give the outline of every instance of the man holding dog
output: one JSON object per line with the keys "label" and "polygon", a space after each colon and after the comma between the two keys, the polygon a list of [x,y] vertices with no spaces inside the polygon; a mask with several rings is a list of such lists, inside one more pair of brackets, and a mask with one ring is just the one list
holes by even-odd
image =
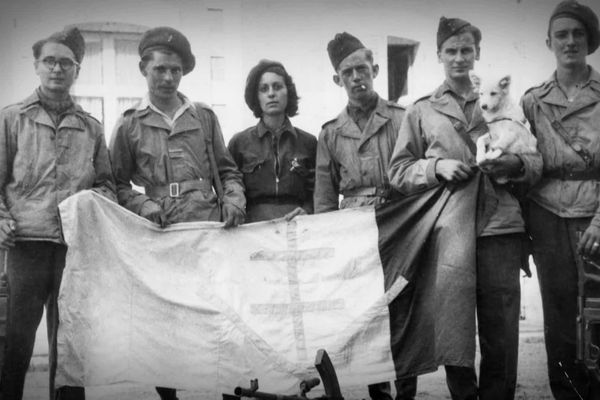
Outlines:
{"label": "man holding dog", "polygon": [[[389,185],[385,172],[391,156],[404,113],[404,108],[395,103],[380,98],[373,88],[373,80],[378,75],[379,67],[374,63],[372,51],[364,46],[359,39],[348,33],[344,32],[337,34],[328,44],[327,50],[335,72],[333,79],[335,84],[345,89],[348,99],[348,104],[336,118],[325,123],[319,136],[317,148],[314,206],[315,213],[327,212],[343,208],[348,208],[385,203],[395,192]],[[416,394],[416,377],[396,381],[397,399],[413,399]],[[369,394],[373,400],[391,400],[390,387],[388,382],[369,385]],[[340,205],[339,196],[343,196]]]}
{"label": "man holding dog", "polygon": [[[34,347],[36,331],[46,305],[49,352],[50,398],[54,398],[54,378],[57,366],[58,295],[67,251],[62,235],[58,207],[61,201],[79,191],[91,188],[115,201],[115,188],[102,125],[74,102],[69,92],[79,73],[85,47],[84,39],[76,27],[55,33],[33,44],[34,68],[40,79],[40,86],[25,100],[5,108],[0,113],[0,185],[2,189],[0,204],[0,249],[7,252],[6,263],[9,293],[5,357],[2,372],[0,398],[14,400],[22,399],[25,378]],[[77,387],[62,387],[56,391],[56,399],[85,399],[84,389]]]}
{"label": "man holding dog", "polygon": [[580,256],[597,257],[600,253],[600,186],[597,182],[600,178],[600,73],[586,63],[586,57],[598,48],[600,41],[598,18],[590,8],[570,0],[557,5],[550,17],[546,45],[555,54],[556,70],[547,81],[527,91],[522,99],[523,110],[538,140],[538,147],[543,157],[544,169],[541,181],[529,192],[528,228],[532,241],[532,251],[538,274],[542,298],[550,387],[555,399],[600,399],[598,385],[582,364],[576,362],[576,329],[578,286],[578,265]]}
{"label": "man holding dog", "polygon": [[[465,353],[459,357],[444,355],[438,358],[439,363],[445,365],[447,383],[452,399],[513,399],[516,388],[520,299],[519,271],[522,266],[522,254],[524,223],[518,201],[505,187],[494,182],[495,176],[508,176],[510,181],[531,184],[537,180],[541,171],[541,158],[538,153],[530,155],[503,154],[480,168],[487,174],[480,181],[480,201],[491,205],[487,217],[477,221],[476,243],[466,243],[465,246],[475,246],[473,263],[463,275],[469,282],[466,292],[439,288],[455,284],[438,280],[438,289],[452,298],[439,299],[441,312],[438,325],[462,324],[469,336],[475,333],[474,311],[458,308],[455,304],[467,304],[476,309],[481,353],[479,388],[474,367],[474,338],[466,338]],[[469,76],[480,54],[481,31],[463,19],[441,17],[437,33],[438,59],[444,67],[446,80],[433,93],[418,100],[409,108],[403,121],[390,164],[389,177],[391,184],[403,194],[412,194],[438,185],[449,184],[455,186],[453,197],[461,188],[461,183],[474,178],[477,167],[475,160],[475,140],[488,131],[479,106],[479,100]],[[438,348],[444,347],[442,341],[451,342],[459,337],[438,337]],[[477,302],[464,298],[475,295]],[[461,266],[444,266],[448,269]],[[469,209],[467,213],[477,213]]]}
{"label": "man holding dog", "polygon": [[[195,59],[188,40],[181,32],[169,27],[158,27],[145,32],[139,43],[139,70],[147,81],[148,93],[136,107],[125,111],[117,124],[110,146],[119,204],[163,227],[171,223],[193,221],[225,221],[225,228],[243,224],[246,204],[241,174],[225,145],[216,115],[209,107],[200,103],[193,103],[177,90],[182,76],[192,71],[195,65]],[[156,387],[162,400],[176,400],[176,389]],[[132,189],[132,183],[145,188],[144,194]]]}

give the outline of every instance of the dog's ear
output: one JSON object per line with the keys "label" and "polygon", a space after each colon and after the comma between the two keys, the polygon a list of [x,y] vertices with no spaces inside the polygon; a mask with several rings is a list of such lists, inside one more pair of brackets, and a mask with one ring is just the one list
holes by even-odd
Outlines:
{"label": "dog's ear", "polygon": [[472,70],[470,70],[469,73],[469,77],[474,87],[475,91],[478,91],[481,85],[481,78]]}
{"label": "dog's ear", "polygon": [[511,80],[510,74],[500,79],[499,84],[500,88],[505,89],[506,89],[510,86]]}

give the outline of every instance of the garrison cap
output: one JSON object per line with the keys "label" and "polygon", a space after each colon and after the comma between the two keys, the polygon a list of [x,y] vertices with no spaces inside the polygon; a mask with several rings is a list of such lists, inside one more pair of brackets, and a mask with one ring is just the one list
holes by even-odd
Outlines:
{"label": "garrison cap", "polygon": [[358,38],[346,32],[336,34],[334,38],[328,44],[327,49],[333,68],[337,71],[340,63],[348,56],[357,50],[365,48],[365,47]]}
{"label": "garrison cap", "polygon": [[590,7],[581,4],[574,0],[566,0],[559,3],[554,10],[550,18],[549,27],[549,33],[552,21],[557,18],[564,17],[572,18],[581,22],[584,26],[587,32],[588,44],[588,54],[592,54],[598,47],[600,43],[600,34],[598,17]]}
{"label": "garrison cap", "polygon": [[38,57],[44,44],[50,42],[62,44],[69,48],[73,52],[75,59],[78,63],[81,63],[85,52],[85,41],[78,28],[74,27],[70,27],[58,32],[51,34],[48,38],[37,41],[32,47],[34,55],[34,57]]}
{"label": "garrison cap", "polygon": [[462,29],[466,27],[470,27],[477,45],[481,39],[481,33],[479,29],[472,25],[467,21],[463,20],[459,18],[447,18],[442,16],[439,21],[438,29],[437,34],[437,45],[438,51],[444,42],[448,39],[456,34]]}
{"label": "garrison cap", "polygon": [[191,51],[191,47],[189,41],[182,33],[175,29],[170,27],[157,27],[149,30],[143,34],[138,47],[139,56],[142,57],[148,52],[154,50],[167,49],[179,55],[182,60],[183,73],[184,75],[192,71],[195,66],[195,58]]}

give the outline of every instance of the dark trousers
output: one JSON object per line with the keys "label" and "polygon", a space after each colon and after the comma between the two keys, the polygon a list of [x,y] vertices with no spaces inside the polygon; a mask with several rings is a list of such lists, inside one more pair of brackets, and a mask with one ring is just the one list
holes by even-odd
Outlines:
{"label": "dark trousers", "polygon": [[541,292],[544,321],[545,342],[548,362],[548,373],[551,390],[556,400],[571,399],[579,399],[576,391],[585,399],[600,399],[600,394],[592,392],[592,379],[581,364],[576,363],[576,328],[578,287],[577,256],[576,249],[578,241],[577,232],[583,232],[589,225],[591,218],[561,218],[530,201],[528,221],[529,230],[533,241],[532,248]]}
{"label": "dark trousers", "polygon": [[[33,352],[36,332],[45,306],[47,315],[47,331],[49,347],[49,377],[50,399],[54,398],[54,381],[57,363],[56,337],[58,326],[58,307],[57,300],[60,284],[65,263],[66,247],[57,243],[38,241],[19,242],[8,251],[7,264],[8,286],[9,290],[5,358],[0,384],[3,400],[22,400],[25,377]],[[85,399],[83,388],[63,387],[58,391],[61,399]]]}
{"label": "dark trousers", "polygon": [[[417,377],[411,377],[395,380],[396,395],[395,400],[412,400],[416,397],[417,383]],[[372,400],[392,400],[391,391],[391,386],[389,382],[383,382],[381,383],[368,385],[369,395]]]}
{"label": "dark trousers", "polygon": [[446,379],[452,400],[480,399],[485,400],[497,399],[508,400],[514,399],[517,375],[520,298],[520,269],[522,257],[522,234],[506,234],[508,235],[485,236],[477,239],[477,287],[476,291],[478,330],[481,358],[479,384],[477,389],[477,378],[474,368],[446,366]]}

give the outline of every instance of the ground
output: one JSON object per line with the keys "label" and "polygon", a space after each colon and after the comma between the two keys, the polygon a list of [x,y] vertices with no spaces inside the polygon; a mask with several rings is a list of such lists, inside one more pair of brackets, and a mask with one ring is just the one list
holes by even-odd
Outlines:
{"label": "ground", "polygon": [[[534,278],[522,278],[521,283],[521,313],[518,374],[516,400],[552,400],[546,372],[546,357],[543,334],[543,325],[539,289],[535,275],[535,266],[531,264]],[[42,323],[38,332],[35,354],[27,379],[24,396],[24,400],[48,400],[47,346],[45,336],[44,317]],[[138,387],[117,386],[108,388],[86,388],[86,400],[137,400],[146,399],[159,400],[158,396],[152,387]],[[419,377],[417,399],[425,400],[450,399],[446,385],[444,369],[440,368],[435,372]],[[200,400],[199,396],[189,392],[179,391],[178,396],[180,400]],[[261,388],[267,392],[269,388]]]}
{"label": "ground", "polygon": [[[525,325],[521,327],[518,380],[516,399],[521,400],[548,400],[552,398],[548,385],[548,381],[546,373],[546,358],[542,331],[537,327],[531,328]],[[110,389],[102,388],[87,388],[86,395],[86,400],[126,400],[153,399],[158,400],[158,396],[151,387],[137,388],[115,387]],[[443,367],[436,372],[421,376],[418,383],[417,400],[450,399],[446,386]],[[48,399],[47,365],[40,362],[37,367],[34,362],[32,370],[27,377],[24,400],[44,400]],[[192,393],[182,391],[178,393],[179,400],[200,400]]]}

